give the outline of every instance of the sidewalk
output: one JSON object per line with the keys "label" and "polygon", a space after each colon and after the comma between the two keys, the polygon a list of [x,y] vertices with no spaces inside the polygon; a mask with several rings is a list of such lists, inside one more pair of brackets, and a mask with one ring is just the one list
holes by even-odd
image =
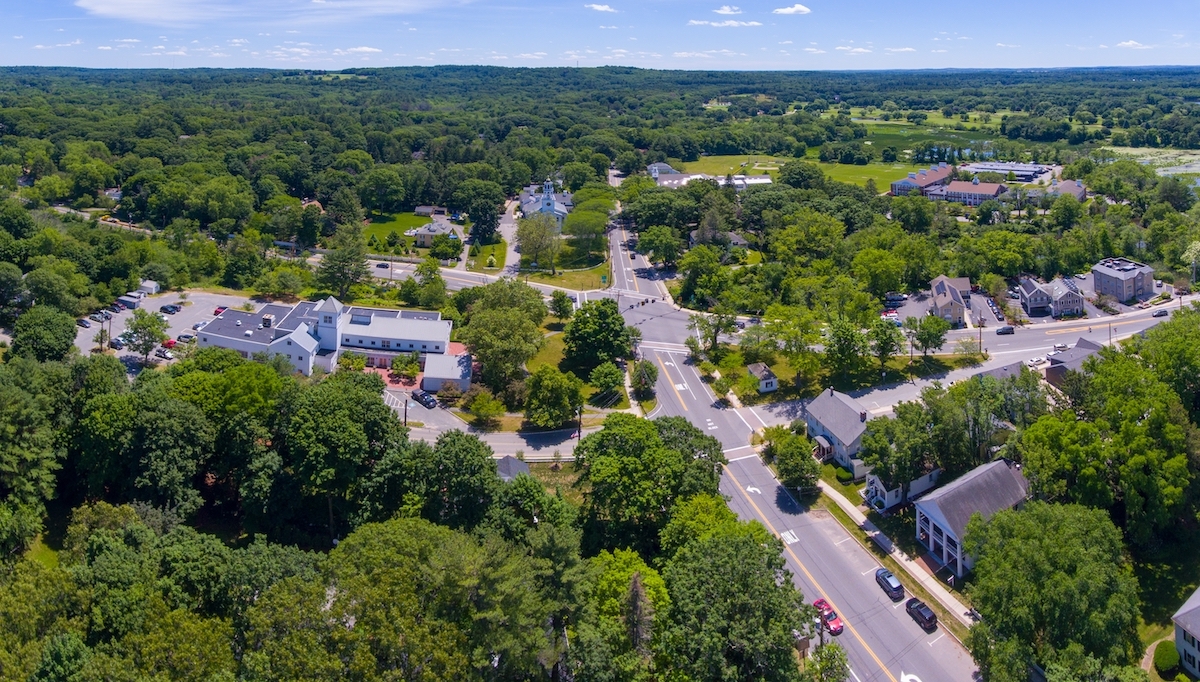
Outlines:
{"label": "sidewalk", "polygon": [[817,481],[821,491],[837,503],[872,540],[898,563],[910,577],[919,583],[951,614],[967,628],[976,622],[968,615],[969,609],[953,595],[935,578],[925,570],[913,559],[897,548],[892,541],[874,526],[857,507],[827,484],[822,481]]}

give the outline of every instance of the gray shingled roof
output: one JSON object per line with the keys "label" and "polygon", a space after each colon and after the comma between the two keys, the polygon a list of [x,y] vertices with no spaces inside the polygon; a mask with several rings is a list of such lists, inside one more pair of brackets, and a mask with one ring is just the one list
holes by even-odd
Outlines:
{"label": "gray shingled roof", "polygon": [[746,367],[748,372],[760,380],[771,379],[776,378],[776,376],[769,366],[764,363],[754,363]]}
{"label": "gray shingled roof", "polygon": [[522,473],[529,475],[530,471],[528,464],[512,456],[505,456],[498,460],[497,465],[497,472],[502,481],[506,482],[510,482]]}
{"label": "gray shingled roof", "polygon": [[1025,367],[1023,363],[1018,361],[1014,363],[989,370],[980,372],[975,376],[990,376],[999,380],[1003,380],[1012,377],[1020,376]]}
{"label": "gray shingled roof", "polygon": [[960,305],[966,305],[961,295],[961,291],[951,278],[942,275],[931,281],[931,289],[936,306],[941,307],[952,301]]}
{"label": "gray shingled roof", "polygon": [[1189,633],[1195,636],[1200,633],[1200,589],[1197,589],[1173,616],[1172,620],[1178,625]]}
{"label": "gray shingled roof", "polygon": [[1011,460],[998,459],[974,469],[952,482],[924,496],[915,503],[957,537],[961,542],[968,522],[975,513],[980,513],[986,520],[999,511],[1010,509],[1028,497],[1029,483],[1020,470],[1019,465]]}
{"label": "gray shingled roof", "polygon": [[830,389],[822,392],[807,405],[807,412],[826,429],[844,444],[850,444],[865,432],[866,424],[861,415],[867,412],[866,408],[849,395]]}
{"label": "gray shingled roof", "polygon": [[1095,354],[1102,346],[1095,342],[1080,337],[1076,342],[1073,347],[1049,358],[1051,366],[1064,365],[1075,363],[1076,364],[1089,357]]}

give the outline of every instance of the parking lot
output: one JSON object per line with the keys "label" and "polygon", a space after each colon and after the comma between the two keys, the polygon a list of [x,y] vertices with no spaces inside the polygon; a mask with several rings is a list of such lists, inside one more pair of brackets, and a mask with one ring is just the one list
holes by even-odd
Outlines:
{"label": "parking lot", "polygon": [[[142,300],[142,308],[157,315],[161,306],[169,303],[182,304],[182,310],[174,315],[167,315],[169,337],[173,339],[184,333],[193,333],[193,324],[213,319],[213,309],[219,306],[238,307],[248,303],[248,297],[192,291],[187,293],[187,300],[182,300],[178,292],[171,292],[147,297]],[[77,327],[76,345],[84,356],[90,354],[96,346],[94,339],[103,324],[113,337],[120,335],[125,329],[126,321],[132,317],[132,311],[127,310],[117,313],[110,313],[111,319],[102,323],[89,320],[91,328]],[[140,363],[141,356],[127,349],[115,352],[131,371]],[[151,355],[151,361],[165,362]],[[256,308],[262,304],[256,303]]]}

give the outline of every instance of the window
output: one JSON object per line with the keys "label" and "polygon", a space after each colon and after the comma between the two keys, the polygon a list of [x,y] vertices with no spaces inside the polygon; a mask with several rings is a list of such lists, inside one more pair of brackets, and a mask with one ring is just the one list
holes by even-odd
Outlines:
{"label": "window", "polygon": [[390,348],[391,343],[390,340],[382,340],[381,343],[382,348]]}
{"label": "window", "polygon": [[288,340],[287,343],[288,347],[289,346],[293,345],[291,340]]}
{"label": "window", "polygon": [[350,343],[350,339],[345,337],[343,343],[348,344]]}
{"label": "window", "polygon": [[323,317],[325,324],[331,324],[332,322],[332,317],[328,315],[327,315]]}
{"label": "window", "polygon": [[421,345],[423,346],[421,346],[423,350],[427,348],[428,347],[424,344]]}
{"label": "window", "polygon": [[377,343],[373,340],[370,342],[372,346],[375,346],[376,344]]}
{"label": "window", "polygon": [[1184,658],[1187,663],[1189,667],[1193,667],[1194,668],[1196,664],[1196,660],[1194,655],[1188,652],[1184,652]]}
{"label": "window", "polygon": [[1183,633],[1184,639],[1186,643],[1195,648],[1197,645],[1196,639],[1189,633],[1185,630],[1181,630]]}
{"label": "window", "polygon": [[435,350],[440,350],[440,345],[435,345]]}
{"label": "window", "polygon": [[300,355],[298,356],[297,357],[298,361],[302,361],[304,360],[304,356]]}
{"label": "window", "polygon": [[206,343],[207,343],[207,337],[202,337],[202,341]]}

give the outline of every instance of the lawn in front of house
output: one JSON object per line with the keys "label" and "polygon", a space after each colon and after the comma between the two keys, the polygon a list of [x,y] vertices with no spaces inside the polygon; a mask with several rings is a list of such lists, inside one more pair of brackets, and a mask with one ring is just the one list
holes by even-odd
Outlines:
{"label": "lawn in front of house", "polygon": [[581,472],[575,468],[574,462],[564,460],[556,471],[554,463],[529,463],[530,473],[535,478],[543,485],[549,494],[561,493],[564,500],[576,506],[582,506],[584,499],[584,494],[591,486],[585,483],[579,487],[574,486],[579,477]]}
{"label": "lawn in front of house", "polygon": [[[507,249],[507,242],[501,238],[498,243],[469,248],[477,249],[476,256],[467,255],[467,270],[474,272],[494,274],[503,271],[506,263]],[[487,265],[489,256],[495,256],[495,266],[489,268]]]}
{"label": "lawn in front of house", "polygon": [[[432,222],[430,217],[417,215],[412,213],[398,213],[396,214],[385,214],[371,218],[370,224],[364,231],[364,238],[369,239],[374,235],[379,242],[384,242],[390,232],[395,231],[400,237],[404,238],[404,232],[408,230],[421,227]],[[405,238],[409,243],[413,238]]]}
{"label": "lawn in front of house", "polygon": [[[547,271],[542,271],[531,273],[523,273],[520,277],[526,277],[528,282],[550,285],[572,290],[581,291],[606,288],[612,284],[611,267],[607,261],[591,268],[566,272],[560,271],[556,276]],[[600,281],[604,276],[605,282]]]}

